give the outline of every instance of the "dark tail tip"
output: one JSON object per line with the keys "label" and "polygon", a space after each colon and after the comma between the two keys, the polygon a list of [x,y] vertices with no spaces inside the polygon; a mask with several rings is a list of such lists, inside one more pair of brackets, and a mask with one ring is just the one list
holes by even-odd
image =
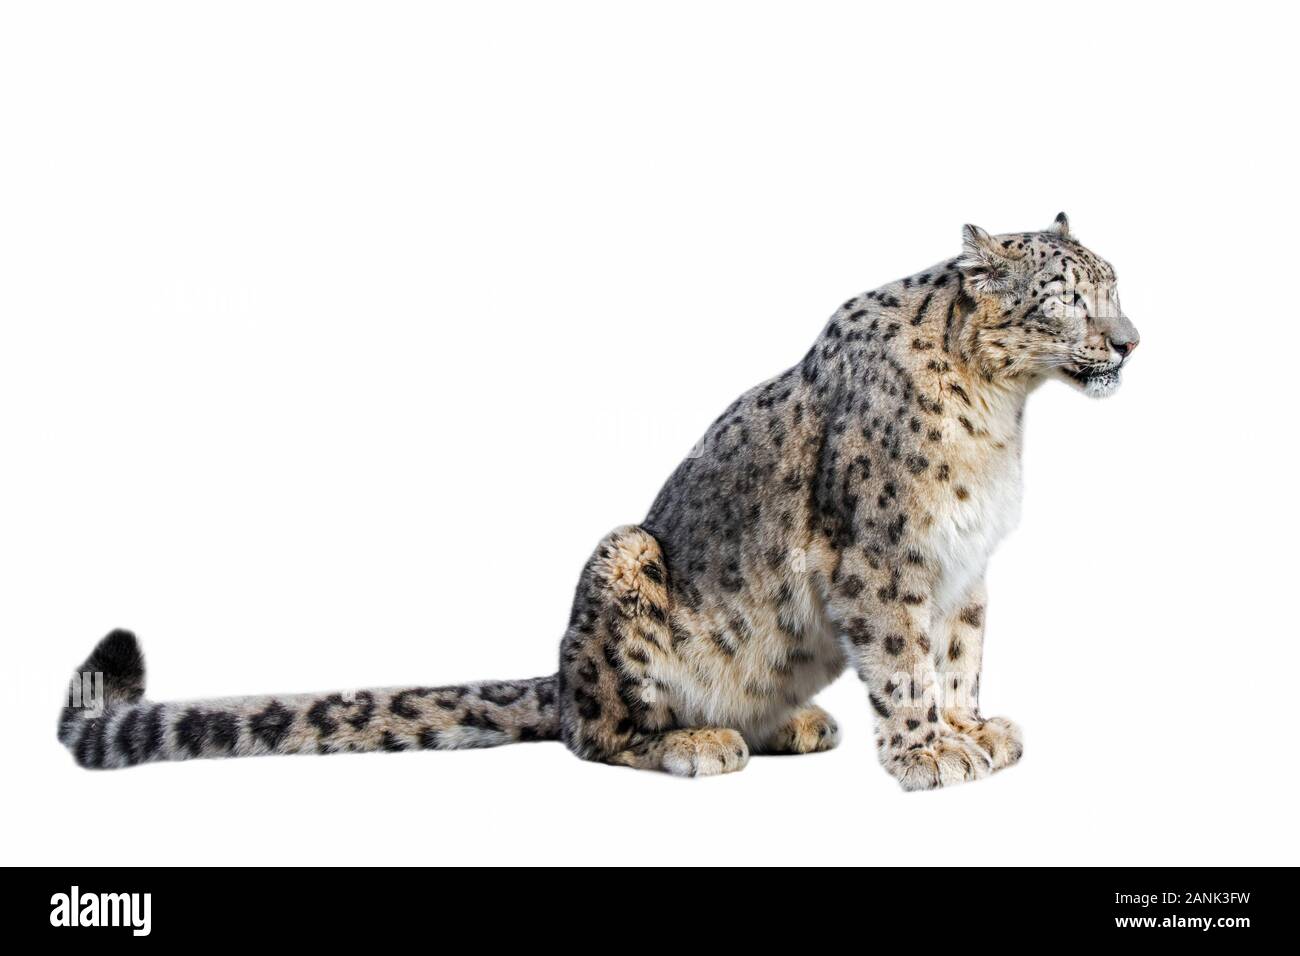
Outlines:
{"label": "dark tail tip", "polygon": [[107,745],[105,734],[109,708],[137,703],[143,698],[145,685],[145,663],[138,641],[131,632],[119,629],[113,631],[100,640],[84,663],[73,673],[68,689],[68,696],[60,715],[58,730],[58,739],[69,748],[80,765],[88,767],[103,767]]}
{"label": "dark tail tip", "polygon": [[145,666],[143,654],[135,634],[118,628],[101,639],[79,670],[83,674],[102,673],[106,696],[111,700],[123,700],[132,702],[142,697],[145,687]]}

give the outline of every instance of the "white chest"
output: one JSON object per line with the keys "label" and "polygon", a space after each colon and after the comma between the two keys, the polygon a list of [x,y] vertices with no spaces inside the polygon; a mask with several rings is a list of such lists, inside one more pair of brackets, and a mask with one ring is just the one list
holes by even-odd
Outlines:
{"label": "white chest", "polygon": [[996,546],[1019,521],[1021,497],[1021,470],[1019,452],[1008,448],[998,453],[980,457],[954,470],[953,479],[938,490],[926,544],[930,564],[936,571],[933,613],[942,616],[954,611],[967,593],[984,575],[989,557]]}

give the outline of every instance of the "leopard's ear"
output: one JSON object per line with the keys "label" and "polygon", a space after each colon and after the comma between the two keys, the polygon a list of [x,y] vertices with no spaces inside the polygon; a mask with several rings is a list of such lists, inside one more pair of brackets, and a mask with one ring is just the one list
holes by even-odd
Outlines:
{"label": "leopard's ear", "polygon": [[989,255],[997,252],[993,239],[987,231],[976,225],[968,223],[963,226],[962,236],[964,256],[982,259]]}
{"label": "leopard's ear", "polygon": [[978,290],[989,292],[1004,292],[1012,286],[1012,275],[1016,256],[1011,255],[1006,247],[999,243],[983,229],[973,224],[966,224],[963,228],[963,252],[956,264],[970,276]]}
{"label": "leopard's ear", "polygon": [[1047,231],[1063,238],[1068,238],[1071,236],[1068,216],[1062,211],[1057,214],[1052,224]]}

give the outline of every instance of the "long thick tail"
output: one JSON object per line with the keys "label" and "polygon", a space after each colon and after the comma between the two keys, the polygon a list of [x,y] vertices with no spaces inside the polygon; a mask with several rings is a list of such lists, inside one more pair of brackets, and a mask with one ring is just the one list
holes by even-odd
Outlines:
{"label": "long thick tail", "polygon": [[322,753],[479,748],[521,741],[558,739],[555,676],[516,681],[488,681],[445,687],[403,687],[320,694],[255,696],[184,702],[151,703],[145,699],[145,660],[132,633],[118,629],[102,639],[71,680],[68,703],[60,716],[58,736],[81,766],[98,769],[130,766],[149,761],[296,753]]}

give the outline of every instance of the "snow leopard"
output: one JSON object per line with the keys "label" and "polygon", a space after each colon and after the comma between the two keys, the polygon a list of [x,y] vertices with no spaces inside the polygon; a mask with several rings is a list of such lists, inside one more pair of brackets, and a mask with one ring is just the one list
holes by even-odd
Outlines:
{"label": "snow leopard", "polygon": [[133,633],[110,632],[75,672],[57,734],[84,768],[117,768],[153,761],[266,754],[435,750],[557,740],[582,759],[685,776],[709,776],[742,770],[752,755],[816,753],[837,746],[840,727],[812,698],[848,669],[862,681],[879,762],[908,791],[978,780],[1021,760],[1022,732],[1011,719],[984,715],[979,705],[988,557],[1019,519],[1024,408],[1031,392],[1053,378],[1093,398],[1113,394],[1140,336],[1119,305],[1114,268],[1075,239],[1064,212],[1045,230],[995,235],[967,224],[959,255],[842,302],[799,362],[740,396],[716,419],[668,479],[639,524],[619,526],[599,542],[580,574],[555,673],[531,679],[161,703],[146,699],[143,655]]}

